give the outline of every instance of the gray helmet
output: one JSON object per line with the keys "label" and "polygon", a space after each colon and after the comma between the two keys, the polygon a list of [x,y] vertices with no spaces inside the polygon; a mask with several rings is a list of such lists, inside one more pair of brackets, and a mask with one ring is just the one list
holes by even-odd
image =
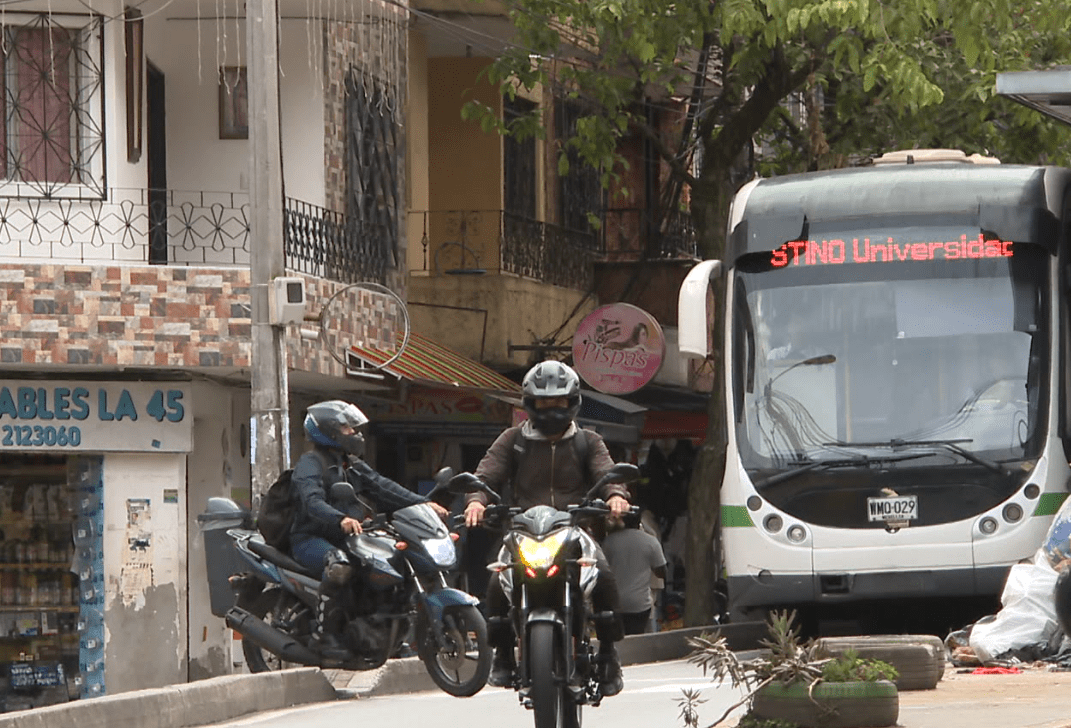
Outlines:
{"label": "gray helmet", "polygon": [[310,440],[323,447],[340,450],[358,457],[362,457],[364,450],[364,435],[358,431],[350,435],[343,435],[340,431],[343,426],[349,426],[357,430],[370,421],[356,405],[339,400],[333,400],[314,404],[309,407],[304,422],[304,429]]}
{"label": "gray helmet", "polygon": [[[580,379],[577,373],[569,366],[559,361],[549,360],[537,364],[528,371],[522,381],[523,399],[524,408],[535,428],[545,435],[555,435],[564,432],[574,420],[579,412],[582,400],[580,392]],[[540,399],[559,398],[567,399],[568,405],[563,407],[536,409],[536,401]]]}

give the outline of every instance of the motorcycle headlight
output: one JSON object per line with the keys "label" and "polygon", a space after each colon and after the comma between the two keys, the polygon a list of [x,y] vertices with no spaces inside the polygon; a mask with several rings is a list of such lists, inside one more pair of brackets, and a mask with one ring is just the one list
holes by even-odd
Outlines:
{"label": "motorcycle headlight", "polygon": [[566,538],[566,531],[560,531],[543,540],[538,540],[525,536],[520,536],[518,543],[518,554],[523,564],[531,569],[547,569],[552,565]]}
{"label": "motorcycle headlight", "polygon": [[432,539],[425,542],[429,554],[437,566],[444,567],[452,567],[456,558],[456,553],[453,540],[448,537],[439,539]]}

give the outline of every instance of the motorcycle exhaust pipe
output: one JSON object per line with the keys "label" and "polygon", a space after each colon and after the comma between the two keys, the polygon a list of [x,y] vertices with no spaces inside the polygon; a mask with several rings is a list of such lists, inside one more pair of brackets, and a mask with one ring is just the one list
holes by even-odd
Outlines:
{"label": "motorcycle exhaust pipe", "polygon": [[246,610],[236,606],[230,609],[225,616],[226,625],[243,635],[243,639],[249,639],[260,647],[278,656],[285,661],[312,666],[318,666],[321,660],[317,654],[298,642],[292,637],[272,627],[267,623]]}

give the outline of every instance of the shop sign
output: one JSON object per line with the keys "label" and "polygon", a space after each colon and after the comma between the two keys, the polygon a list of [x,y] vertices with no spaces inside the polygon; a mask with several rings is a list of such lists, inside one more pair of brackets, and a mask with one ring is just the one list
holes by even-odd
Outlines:
{"label": "shop sign", "polygon": [[635,306],[624,303],[616,303],[598,308],[583,319],[577,328],[573,343],[573,357],[574,365],[581,377],[595,390],[609,394],[627,394],[638,390],[650,382],[659,370],[665,355],[665,339],[660,325],[649,313]]}
{"label": "shop sign", "polygon": [[466,423],[508,423],[512,409],[510,405],[499,400],[477,393],[448,390],[414,390],[409,391],[406,401],[384,408],[374,407],[375,420]]}
{"label": "shop sign", "polygon": [[46,451],[69,452],[117,451],[138,452],[189,452],[192,448],[192,421],[190,389],[187,383],[157,382],[117,382],[0,380],[0,451]]}

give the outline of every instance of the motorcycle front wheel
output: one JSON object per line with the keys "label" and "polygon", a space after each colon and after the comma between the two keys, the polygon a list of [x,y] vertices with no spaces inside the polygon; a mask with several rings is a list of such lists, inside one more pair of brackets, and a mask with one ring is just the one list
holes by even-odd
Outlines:
{"label": "motorcycle front wheel", "polygon": [[529,644],[528,673],[531,679],[530,694],[536,728],[581,728],[581,706],[574,702],[567,688],[564,662],[559,645],[556,626],[547,622],[532,624],[528,637]]}
{"label": "motorcycle front wheel", "polygon": [[442,627],[444,638],[442,645],[437,644],[435,635],[423,614],[419,620],[418,635],[418,654],[434,683],[445,692],[456,697],[470,697],[479,692],[485,685],[491,669],[492,653],[488,638],[486,622],[476,606],[464,605],[447,608],[443,613]]}
{"label": "motorcycle front wheel", "polygon": [[[240,599],[237,605],[271,625],[278,627],[281,622],[294,623],[297,609],[308,609],[299,600],[278,588],[267,588],[252,599],[245,603]],[[283,660],[276,655],[262,648],[251,640],[242,639],[242,649],[247,665],[252,673],[258,673],[281,670],[301,665]]]}

